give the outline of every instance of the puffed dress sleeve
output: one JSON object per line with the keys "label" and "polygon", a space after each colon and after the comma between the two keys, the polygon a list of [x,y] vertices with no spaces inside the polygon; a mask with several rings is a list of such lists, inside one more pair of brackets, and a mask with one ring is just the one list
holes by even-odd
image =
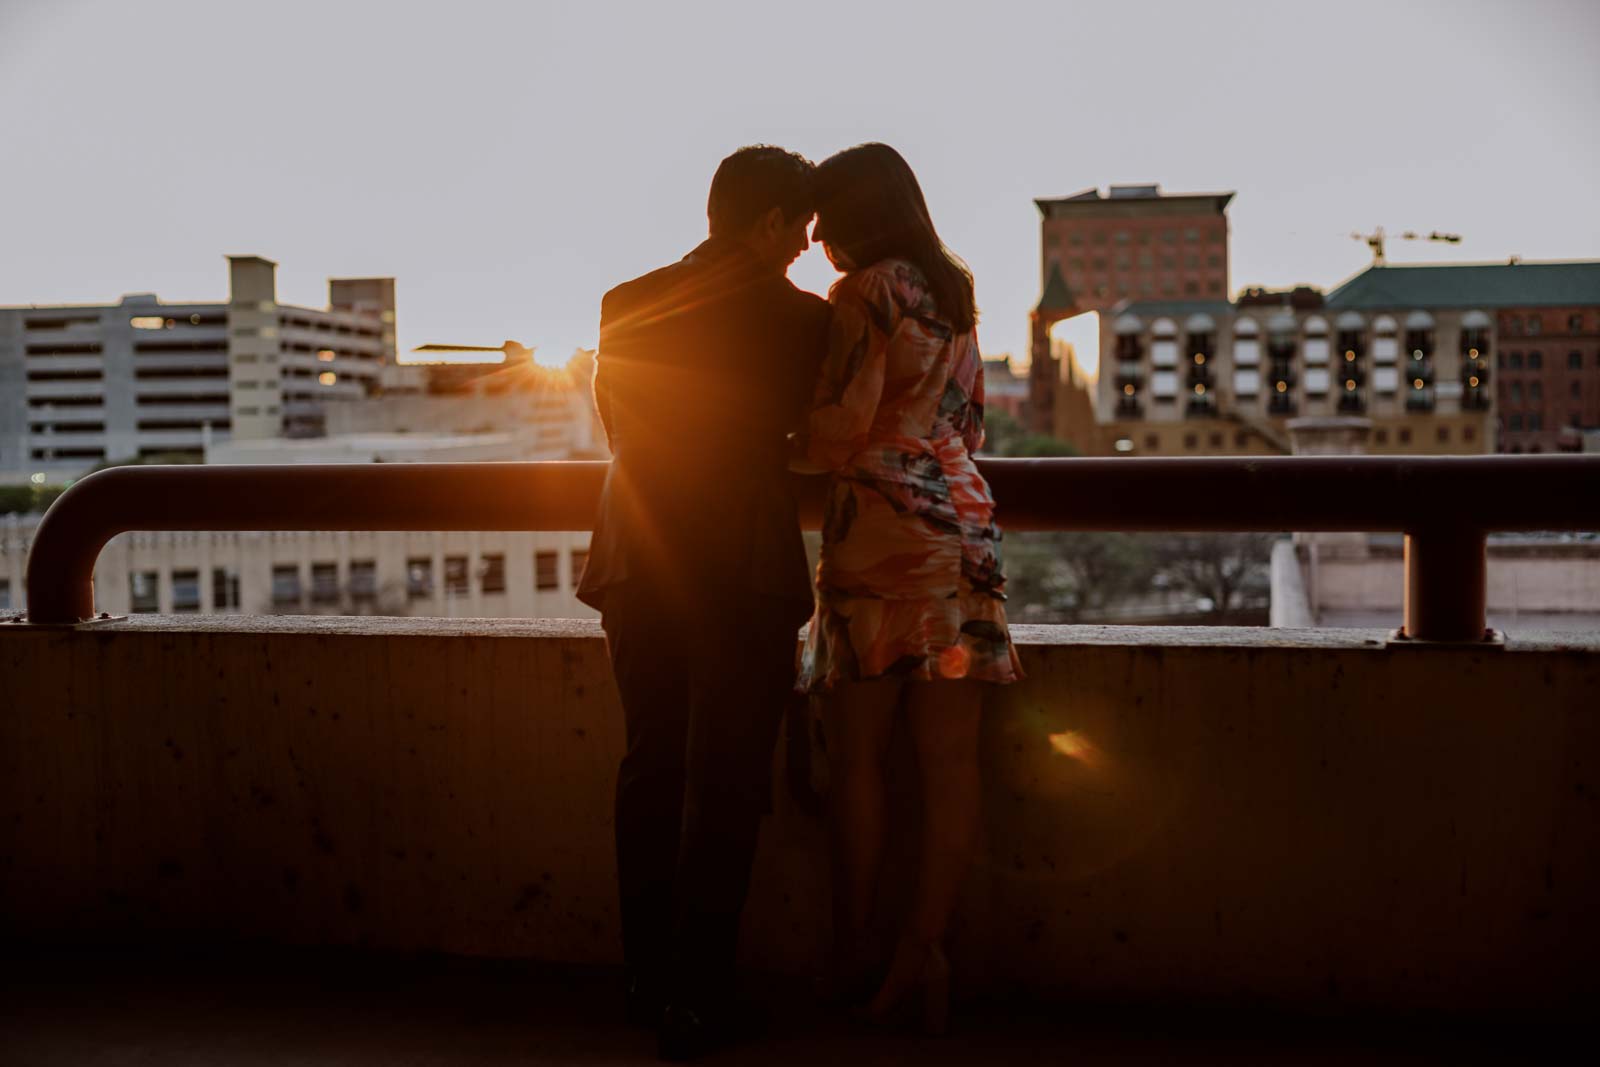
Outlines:
{"label": "puffed dress sleeve", "polygon": [[883,392],[889,344],[902,316],[888,280],[880,271],[868,270],[849,275],[836,284],[830,295],[832,314],[827,352],[821,368],[808,425],[808,460],[828,470],[841,470],[866,447]]}

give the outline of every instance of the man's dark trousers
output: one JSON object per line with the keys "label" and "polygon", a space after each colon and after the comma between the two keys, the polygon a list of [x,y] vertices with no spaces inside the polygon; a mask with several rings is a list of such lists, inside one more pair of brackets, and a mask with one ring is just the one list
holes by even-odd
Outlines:
{"label": "man's dark trousers", "polygon": [[793,687],[797,634],[792,608],[775,598],[741,589],[697,590],[693,597],[680,597],[642,581],[628,581],[609,590],[602,619],[625,716],[627,747],[617,782],[616,841],[625,960],[637,980],[694,1004],[725,1002],[731,995],[740,916],[747,896],[760,821],[770,807],[771,767],[777,733]]}

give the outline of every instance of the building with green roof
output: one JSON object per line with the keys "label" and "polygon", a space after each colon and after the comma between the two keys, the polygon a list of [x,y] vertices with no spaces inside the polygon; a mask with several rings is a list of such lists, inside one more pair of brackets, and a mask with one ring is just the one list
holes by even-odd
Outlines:
{"label": "building with green roof", "polygon": [[1600,261],[1542,262],[1514,262],[1489,264],[1374,265],[1345,281],[1325,297],[1328,308],[1362,310],[1600,306]]}

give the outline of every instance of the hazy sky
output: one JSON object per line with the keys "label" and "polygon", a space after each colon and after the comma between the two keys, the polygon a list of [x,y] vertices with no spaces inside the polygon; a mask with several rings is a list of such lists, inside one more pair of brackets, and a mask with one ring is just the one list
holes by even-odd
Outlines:
{"label": "hazy sky", "polygon": [[[528,342],[547,360],[595,342],[599,297],[608,286],[682,255],[703,236],[705,190],[718,159],[745,142],[776,142],[817,158],[864,139],[893,143],[917,169],[941,233],[975,270],[985,350],[1026,353],[1026,313],[1039,295],[1037,213],[1031,199],[1109,183],[1160,181],[1168,191],[1232,190],[1232,284],[1334,284],[1366,264],[1369,252],[1347,234],[1374,226],[1462,232],[1460,247],[1393,243],[1390,259],[1600,258],[1600,4],[1594,0],[1405,2],[961,3],[398,3],[57,0],[0,0],[0,304],[107,301],[137,290],[175,300],[225,297],[225,253],[256,253],[279,261],[279,299],[322,307],[328,275],[393,275],[398,279],[400,344]],[[792,272],[799,284],[824,291],[833,273],[814,250]]]}

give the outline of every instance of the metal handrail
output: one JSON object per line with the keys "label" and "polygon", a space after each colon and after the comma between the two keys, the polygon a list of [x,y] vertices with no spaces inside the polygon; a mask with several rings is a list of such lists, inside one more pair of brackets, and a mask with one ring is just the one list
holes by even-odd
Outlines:
{"label": "metal handrail", "polygon": [[[1405,634],[1418,640],[1479,641],[1485,626],[1485,538],[1488,531],[1600,529],[1600,456],[1562,456],[979,459],[997,502],[997,520],[1007,530],[1353,531],[1405,533]],[[529,462],[525,463],[116,467],[96,473],[75,484],[55,501],[36,529],[26,574],[30,622],[76,623],[93,617],[93,569],[104,544],[121,532],[193,530],[590,530],[607,462]],[[803,525],[820,525],[824,485],[821,478],[796,478]]]}

